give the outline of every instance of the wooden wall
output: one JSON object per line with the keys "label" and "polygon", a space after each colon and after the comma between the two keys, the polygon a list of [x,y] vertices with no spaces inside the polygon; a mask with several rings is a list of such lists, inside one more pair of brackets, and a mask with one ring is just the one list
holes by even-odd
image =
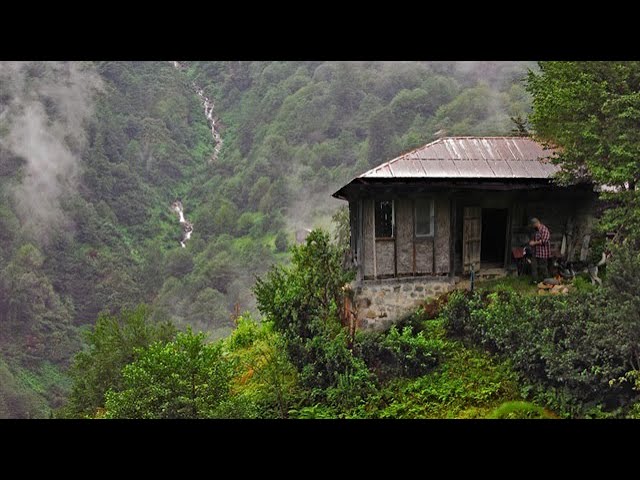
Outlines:
{"label": "wooden wall", "polygon": [[376,274],[383,277],[394,276],[395,274],[395,262],[394,253],[395,249],[394,240],[383,239],[385,240],[377,240],[375,245],[376,251]]}
{"label": "wooden wall", "polygon": [[[361,226],[361,273],[366,279],[396,276],[443,275],[451,272],[451,255],[455,255],[455,274],[459,273],[461,269],[459,254],[452,251],[451,224],[451,205],[456,204],[457,214],[466,206],[478,206],[482,208],[507,208],[509,221],[505,257],[507,266],[512,265],[511,248],[523,245],[529,240],[531,233],[527,223],[531,216],[539,217],[551,230],[552,247],[559,251],[563,235],[567,234],[570,243],[569,250],[574,256],[579,254],[583,237],[590,229],[590,214],[594,195],[587,191],[533,189],[529,190],[499,191],[467,190],[432,192],[397,194],[387,191],[383,198],[394,198],[395,232],[394,240],[374,240],[374,214],[373,197],[362,197],[361,220],[355,222]],[[414,237],[414,200],[418,195],[435,199],[434,237]],[[455,241],[459,247],[462,242],[460,224],[463,220],[461,216],[456,221],[458,225]]]}
{"label": "wooden wall", "polygon": [[397,272],[400,276],[413,274],[413,242],[414,230],[413,207],[413,203],[411,199],[406,197],[401,197],[395,200],[396,240],[397,266]]}
{"label": "wooden wall", "polygon": [[382,239],[374,240],[374,229],[373,198],[363,198],[363,271],[365,278],[421,275],[437,273],[444,274],[449,273],[450,263],[450,201],[448,195],[444,194],[430,195],[424,197],[433,198],[435,202],[434,235],[429,237],[415,237],[414,232],[414,196],[393,196],[394,204],[395,230],[393,240]]}
{"label": "wooden wall", "polygon": [[415,243],[415,252],[416,274],[429,274],[433,273],[433,237],[429,238],[416,238]]}
{"label": "wooden wall", "polygon": [[364,247],[363,258],[363,270],[365,278],[372,278],[374,275],[374,223],[373,200],[369,198],[363,199],[363,243]]}
{"label": "wooden wall", "polygon": [[435,272],[440,274],[449,272],[450,264],[450,217],[450,201],[448,197],[444,196],[438,196],[435,201],[435,249],[436,254],[435,261]]}

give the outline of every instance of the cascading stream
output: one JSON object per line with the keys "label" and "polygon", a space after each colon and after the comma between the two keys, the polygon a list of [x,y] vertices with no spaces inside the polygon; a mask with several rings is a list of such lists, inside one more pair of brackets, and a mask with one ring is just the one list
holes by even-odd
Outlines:
{"label": "cascading stream", "polygon": [[[212,162],[216,161],[223,143],[222,138],[216,123],[216,118],[214,114],[214,103],[210,98],[205,95],[204,90],[193,81],[192,85],[196,93],[201,99],[204,109],[205,116],[210,126],[212,135],[214,142],[214,151],[210,160]],[[183,70],[184,66],[178,61],[171,61],[170,63],[179,71]]]}
{"label": "cascading stream", "polygon": [[182,248],[186,248],[186,243],[190,238],[193,231],[193,224],[185,219],[184,212],[182,202],[179,200],[177,200],[172,203],[171,208],[174,211],[178,214],[179,222],[183,230],[183,237],[180,242]]}
{"label": "cascading stream", "polygon": [[[192,86],[202,102],[206,119],[210,126],[212,135],[214,142],[214,151],[209,161],[214,162],[218,159],[219,153],[223,143],[222,138],[216,123],[216,118],[214,114],[214,104],[212,100],[204,94],[204,90],[193,81]],[[186,248],[186,243],[190,238],[193,231],[193,224],[185,219],[183,206],[181,200],[175,200],[170,208],[178,214],[179,221],[183,231],[183,237],[180,242],[182,248]],[[181,71],[185,68],[179,61],[172,61],[170,62],[177,70]]]}

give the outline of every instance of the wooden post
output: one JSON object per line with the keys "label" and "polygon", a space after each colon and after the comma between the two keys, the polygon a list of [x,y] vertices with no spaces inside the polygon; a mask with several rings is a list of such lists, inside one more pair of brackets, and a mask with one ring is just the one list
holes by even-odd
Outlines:
{"label": "wooden post", "polygon": [[373,269],[374,279],[377,279],[377,268],[376,247],[376,243],[375,220],[375,214],[376,216],[375,207],[375,198],[372,198],[372,211],[373,219],[372,224],[373,246],[372,259],[373,257]]}
{"label": "wooden post", "polygon": [[505,246],[504,263],[503,268],[507,269],[510,258],[511,246],[510,248],[511,241],[512,225],[513,212],[512,214],[513,208],[513,203],[511,203],[507,211],[507,226],[505,234]]}
{"label": "wooden post", "polygon": [[436,275],[437,271],[436,270],[436,245],[437,223],[437,218],[438,206],[437,202],[439,201],[439,197],[437,195],[433,197],[434,218],[433,225],[432,246],[432,275]]}
{"label": "wooden post", "polygon": [[362,198],[358,198],[358,217],[357,222],[358,234],[357,238],[358,246],[358,280],[364,280],[364,258],[365,260],[364,243],[363,234],[364,230],[363,207],[363,203]]}
{"label": "wooden post", "polygon": [[415,224],[416,220],[415,215],[415,200],[413,197],[411,202],[412,216],[412,224],[411,228],[412,236],[411,234],[412,242],[412,271],[414,278],[416,275],[416,246],[415,242],[416,238],[415,233]]}
{"label": "wooden post", "polygon": [[392,217],[393,221],[392,228],[394,247],[394,277],[398,277],[397,264],[397,239],[398,235],[397,230],[395,223],[396,213],[396,206],[398,202],[397,202],[395,198],[392,202],[392,209],[393,215]]}
{"label": "wooden post", "polygon": [[456,263],[455,265],[456,251],[456,241],[455,237],[457,229],[456,230],[457,212],[455,197],[450,197],[449,201],[451,223],[450,230],[450,240],[449,244],[450,252],[450,272],[449,276],[453,279],[455,275],[455,271]]}

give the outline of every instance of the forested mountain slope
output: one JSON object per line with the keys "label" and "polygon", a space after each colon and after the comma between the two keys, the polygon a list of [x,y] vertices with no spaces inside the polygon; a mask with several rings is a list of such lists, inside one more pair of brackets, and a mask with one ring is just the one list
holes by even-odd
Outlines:
{"label": "forested mountain slope", "polygon": [[[286,242],[293,242],[293,230],[325,223],[338,204],[328,195],[356,174],[390,157],[433,139],[439,129],[452,135],[509,134],[513,126],[510,117],[525,116],[530,104],[520,80],[532,64],[514,63],[393,62],[182,62],[182,70],[168,62],[0,63],[0,378],[0,417],[46,416],[64,401],[68,387],[64,373],[71,355],[82,348],[81,329],[94,322],[101,311],[115,312],[142,302],[150,304],[154,318],[225,336],[232,327],[231,312],[253,307],[250,289],[255,276],[274,262],[286,261]],[[195,83],[215,103],[214,116],[224,141],[216,158],[212,160],[215,144]],[[185,248],[181,248],[182,230],[171,204],[179,198],[195,230]]]}

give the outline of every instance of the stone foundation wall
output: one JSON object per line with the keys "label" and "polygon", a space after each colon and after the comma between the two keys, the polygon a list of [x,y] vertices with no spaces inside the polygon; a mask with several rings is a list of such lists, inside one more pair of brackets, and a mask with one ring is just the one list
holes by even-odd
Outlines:
{"label": "stone foundation wall", "polygon": [[354,301],[357,311],[358,327],[365,330],[382,330],[404,317],[410,314],[423,302],[455,288],[448,277],[424,277],[420,278],[399,278],[380,280],[368,280],[354,285]]}

